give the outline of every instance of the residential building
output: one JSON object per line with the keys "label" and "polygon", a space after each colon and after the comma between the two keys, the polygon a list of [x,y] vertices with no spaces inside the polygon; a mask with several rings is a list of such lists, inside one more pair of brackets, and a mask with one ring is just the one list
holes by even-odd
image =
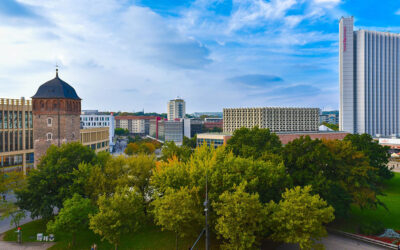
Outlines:
{"label": "residential building", "polygon": [[164,122],[165,136],[165,141],[173,141],[177,144],[181,144],[183,140],[184,128],[184,124],[182,120],[178,119],[174,120],[169,120]]}
{"label": "residential building", "polygon": [[339,125],[339,111],[337,110],[333,111],[322,111],[320,115],[320,124],[325,123],[337,125]]}
{"label": "residential building", "polygon": [[233,133],[235,130],[243,127],[250,128],[257,126],[260,128],[269,128],[272,132],[291,131],[318,131],[319,123],[319,116],[320,110],[317,108],[283,108],[266,107],[262,108],[227,108],[223,109],[223,133]]}
{"label": "residential building", "polygon": [[400,65],[400,34],[363,30],[358,30],[354,31],[354,20],[352,16],[348,18],[341,18],[339,25],[339,71],[340,93],[339,126],[341,130],[353,133],[367,133],[373,136],[398,136],[400,131],[400,97],[399,93],[400,83],[399,73]]}
{"label": "residential building", "polygon": [[129,133],[134,134],[149,135],[150,133],[150,122],[153,120],[159,119],[157,117],[153,116],[114,116],[115,120],[116,128],[119,128],[128,129]]}
{"label": "residential building", "polygon": [[24,98],[18,99],[2,99],[0,101],[0,166],[2,169],[6,168],[12,170],[22,170],[25,174],[28,169],[33,167],[34,159],[33,124],[33,118],[31,101]]}
{"label": "residential building", "polygon": [[62,143],[80,141],[80,126],[81,100],[75,91],[73,87],[59,78],[57,68],[55,78],[41,85],[32,99],[33,127],[33,136],[35,157],[34,158],[36,167],[40,159],[51,145],[61,146]]}
{"label": "residential building", "polygon": [[172,120],[185,118],[186,111],[185,102],[183,99],[179,98],[171,100],[168,103],[167,110],[167,114],[168,120]]}
{"label": "residential building", "polygon": [[115,120],[113,114],[106,114],[102,113],[97,110],[83,110],[80,116],[81,127],[84,128],[82,129],[108,127],[109,131],[109,137],[110,151],[112,151],[112,147],[114,146],[113,139],[114,139],[115,127]]}

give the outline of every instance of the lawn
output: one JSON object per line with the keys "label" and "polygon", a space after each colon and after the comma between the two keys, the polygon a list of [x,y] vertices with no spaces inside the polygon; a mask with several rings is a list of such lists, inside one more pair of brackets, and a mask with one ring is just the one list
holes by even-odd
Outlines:
{"label": "lawn", "polygon": [[351,215],[349,219],[345,221],[341,221],[338,227],[343,230],[351,232],[356,232],[360,222],[374,223],[378,221],[382,223],[386,228],[392,228],[390,229],[400,230],[400,173],[395,173],[395,176],[390,180],[385,182],[384,191],[383,190],[384,196],[379,196],[379,198],[387,207],[387,211],[384,207],[380,206],[376,209],[368,209],[362,210],[356,207],[352,207]]}
{"label": "lawn", "polygon": [[[151,249],[160,250],[175,249],[175,234],[171,232],[162,231],[154,225],[148,224],[149,225],[144,225],[140,231],[136,233],[122,237],[120,245],[118,249]],[[115,249],[112,245],[105,241],[102,242],[98,236],[89,230],[85,230],[78,233],[76,239],[76,245],[72,247],[70,244],[71,238],[69,234],[57,234],[55,235],[57,243],[49,249],[90,249],[91,244],[96,243],[99,249]],[[44,220],[36,220],[38,221],[31,222],[22,226],[22,236],[23,242],[31,241],[35,241],[37,233],[45,233],[46,223]],[[195,240],[196,239],[179,239],[179,249],[188,249]],[[5,241],[17,241],[17,236],[14,229],[6,232],[4,238]],[[199,249],[205,248],[202,239],[199,246]]]}

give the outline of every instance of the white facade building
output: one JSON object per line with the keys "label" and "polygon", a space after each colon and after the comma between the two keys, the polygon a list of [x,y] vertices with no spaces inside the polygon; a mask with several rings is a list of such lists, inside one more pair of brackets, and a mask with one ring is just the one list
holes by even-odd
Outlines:
{"label": "white facade building", "polygon": [[339,58],[340,104],[340,113],[339,124],[340,130],[352,133],[367,133],[373,136],[398,136],[400,133],[399,120],[400,112],[400,98],[399,94],[400,80],[400,34],[363,30],[353,31],[353,17],[349,18],[341,18],[339,26]]}
{"label": "white facade building", "polygon": [[108,127],[109,127],[109,139],[110,151],[112,151],[114,134],[115,132],[115,120],[113,115],[104,115],[100,113],[94,114],[96,113],[91,112],[85,113],[87,112],[83,111],[80,117],[81,125],[83,129],[89,128]]}
{"label": "white facade building", "polygon": [[167,110],[167,114],[168,120],[173,120],[178,118],[181,119],[185,117],[186,113],[185,101],[183,99],[177,98],[178,99],[170,100],[168,103]]}

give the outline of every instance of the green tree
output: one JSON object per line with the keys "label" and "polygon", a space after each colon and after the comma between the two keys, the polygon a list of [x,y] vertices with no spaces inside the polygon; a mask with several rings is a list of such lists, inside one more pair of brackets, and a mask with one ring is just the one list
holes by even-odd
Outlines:
{"label": "green tree", "polygon": [[387,166],[390,157],[389,148],[388,146],[384,146],[380,145],[378,141],[374,140],[369,134],[349,134],[343,139],[346,141],[350,141],[357,150],[361,151],[368,157],[370,166],[376,168],[380,177],[384,180],[390,179],[395,175]]}
{"label": "green tree", "polygon": [[4,172],[0,172],[0,196],[4,196],[11,191],[22,186],[24,183],[24,176],[22,172],[6,172],[2,171]]}
{"label": "green tree", "polygon": [[139,144],[135,142],[133,143],[129,143],[126,148],[125,147],[124,153],[128,155],[133,155],[138,153],[139,151]]}
{"label": "green tree", "polygon": [[115,134],[118,136],[122,136],[129,135],[129,130],[127,129],[120,128],[116,128],[115,130]]}
{"label": "green tree", "polygon": [[96,207],[92,205],[91,201],[89,199],[85,198],[78,194],[74,194],[71,198],[64,201],[63,206],[54,220],[48,222],[47,227],[47,231],[51,233],[64,232],[69,232],[72,236],[72,245],[75,245],[76,234],[80,231],[88,228],[89,220],[89,215],[95,212]]}
{"label": "green tree", "polygon": [[261,157],[266,152],[275,153],[279,153],[282,146],[281,142],[276,134],[271,133],[269,129],[261,129],[257,127],[251,129],[243,128],[235,130],[232,137],[228,140],[227,145],[227,149],[233,152],[236,156],[240,156],[245,158],[252,157],[256,159]]}
{"label": "green tree", "polygon": [[7,201],[1,201],[0,203],[0,207],[2,210],[1,216],[0,219],[3,220],[7,218],[11,218],[10,225],[11,226],[15,226],[13,227],[18,228],[20,225],[20,221],[24,218],[26,217],[26,212],[22,209],[21,209],[15,204],[11,202]]}
{"label": "green tree", "polygon": [[331,222],[334,218],[334,209],[317,195],[311,195],[311,186],[306,186],[302,188],[298,186],[294,188],[287,190],[282,196],[283,199],[277,204],[272,201],[269,205],[269,210],[273,212],[268,217],[268,226],[272,232],[270,238],[276,241],[291,243],[298,243],[301,249],[320,249],[324,247],[320,244],[316,244],[314,240],[318,240],[327,235],[327,234],[324,224]]}
{"label": "green tree", "polygon": [[195,149],[197,145],[197,137],[195,134],[195,136],[191,138],[187,138],[189,137],[184,136],[183,140],[182,145],[183,146],[193,149]]}
{"label": "green tree", "polygon": [[187,161],[190,157],[192,153],[192,149],[185,146],[182,146],[180,147],[175,144],[175,142],[171,141],[169,142],[165,142],[164,146],[162,148],[162,155],[161,159],[164,161],[167,161],[175,156],[176,157],[181,161]]}
{"label": "green tree", "polygon": [[333,124],[324,122],[324,123],[321,124],[324,125],[329,128],[335,131],[339,131],[339,126],[337,124]]}
{"label": "green tree", "polygon": [[227,249],[250,249],[259,243],[260,236],[263,228],[264,216],[265,216],[263,207],[259,200],[258,194],[250,194],[245,191],[246,183],[243,183],[238,186],[235,186],[233,192],[225,191],[220,197],[218,202],[214,202],[213,206],[216,213],[219,216],[215,227],[218,234],[222,236],[227,241],[223,246]]}
{"label": "green tree", "polygon": [[140,194],[134,189],[127,187],[123,188],[119,188],[112,196],[108,197],[105,195],[100,196],[97,203],[99,210],[98,214],[90,215],[90,228],[95,233],[101,236],[102,240],[106,240],[112,244],[114,244],[116,250],[120,242],[121,235],[127,235],[125,234],[136,232],[145,220],[145,216],[143,211],[142,198]]}
{"label": "green tree", "polygon": [[157,197],[152,203],[154,207],[153,212],[155,223],[160,226],[161,226],[162,230],[168,230],[176,233],[176,249],[178,249],[178,237],[184,237],[199,232],[203,221],[202,208],[201,202],[198,195],[198,188],[189,189],[188,187],[182,187],[178,190],[168,188],[163,196]]}
{"label": "green tree", "polygon": [[[40,216],[44,218],[52,217],[54,208],[62,208],[64,200],[72,196],[71,190],[73,189],[74,178],[73,171],[78,168],[79,163],[92,163],[96,162],[96,156],[93,150],[86,147],[79,143],[72,143],[64,144],[60,147],[50,146],[46,153],[41,159],[36,169],[30,171],[26,179],[28,184],[15,192],[17,197],[17,205],[22,209],[30,211],[32,217]],[[83,194],[83,190],[79,191]]]}

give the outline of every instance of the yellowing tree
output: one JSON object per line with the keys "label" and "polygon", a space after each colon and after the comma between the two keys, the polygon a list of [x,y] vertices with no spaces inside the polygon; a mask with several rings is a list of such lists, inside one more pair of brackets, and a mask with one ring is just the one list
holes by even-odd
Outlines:
{"label": "yellowing tree", "polygon": [[272,231],[270,238],[273,240],[289,243],[298,243],[301,249],[323,249],[322,244],[316,244],[315,241],[327,235],[327,234],[324,224],[331,222],[334,218],[334,209],[317,195],[311,195],[311,186],[306,186],[302,188],[299,186],[288,190],[282,194],[282,200],[277,204],[271,201],[269,205],[273,212],[268,221],[268,226]]}

